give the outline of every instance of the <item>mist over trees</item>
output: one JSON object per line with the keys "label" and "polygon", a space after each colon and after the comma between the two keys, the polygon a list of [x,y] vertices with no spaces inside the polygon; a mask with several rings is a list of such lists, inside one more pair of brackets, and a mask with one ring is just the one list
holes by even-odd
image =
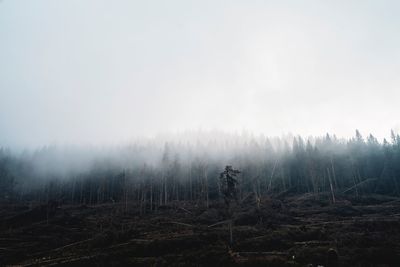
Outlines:
{"label": "mist over trees", "polygon": [[221,198],[221,188],[219,177],[226,165],[231,165],[242,172],[238,177],[238,200],[254,195],[256,199],[269,194],[286,192],[318,194],[325,191],[331,194],[333,203],[337,194],[351,194],[357,196],[369,193],[376,193],[400,196],[400,136],[392,131],[391,139],[380,142],[371,134],[365,137],[357,130],[355,136],[347,140],[339,139],[332,135],[314,138],[293,137],[277,138],[256,137],[249,134],[236,135],[222,134],[217,135],[211,134],[195,138],[182,135],[168,140],[158,139],[110,148],[47,147],[34,151],[17,154],[4,148],[0,149],[0,201],[33,201],[41,203],[56,200],[64,203],[94,205],[109,202],[121,202],[126,210],[131,205],[139,205],[144,213],[178,201],[192,201],[200,205],[208,206],[210,200]]}

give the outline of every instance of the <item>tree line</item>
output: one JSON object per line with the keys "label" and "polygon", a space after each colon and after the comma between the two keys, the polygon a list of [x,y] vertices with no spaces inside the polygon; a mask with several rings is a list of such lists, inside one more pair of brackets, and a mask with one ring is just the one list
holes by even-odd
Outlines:
{"label": "tree line", "polygon": [[209,206],[210,202],[221,197],[221,186],[219,177],[226,165],[231,165],[240,170],[238,177],[238,199],[244,199],[251,195],[258,199],[262,197],[284,192],[320,194],[326,192],[332,194],[332,199],[341,194],[352,194],[356,196],[373,193],[400,196],[400,136],[392,131],[390,140],[379,141],[371,134],[364,138],[357,130],[355,136],[349,139],[339,139],[333,135],[306,139],[299,136],[286,138],[272,138],[248,136],[230,136],[215,140],[188,142],[182,141],[166,142],[161,145],[154,142],[143,144],[138,143],[99,153],[101,157],[92,157],[99,151],[92,151],[88,157],[83,157],[81,152],[72,151],[67,159],[66,153],[53,147],[44,148],[33,152],[23,152],[18,155],[4,148],[0,149],[0,201],[32,201],[42,203],[55,200],[71,204],[97,205],[102,203],[117,202],[127,209],[132,205],[139,205],[144,213],[178,201],[190,201],[199,205]]}

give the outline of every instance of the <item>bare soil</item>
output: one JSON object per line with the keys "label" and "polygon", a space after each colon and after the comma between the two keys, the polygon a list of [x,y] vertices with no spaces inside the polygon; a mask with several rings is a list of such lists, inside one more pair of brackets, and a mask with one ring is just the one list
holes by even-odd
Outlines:
{"label": "bare soil", "polygon": [[258,209],[253,195],[233,206],[233,244],[230,244],[229,221],[230,217],[222,201],[211,202],[208,208],[202,203],[180,202],[171,203],[151,211],[149,206],[145,208],[129,203],[111,203],[94,206],[77,205],[73,206],[51,202],[45,205],[2,203],[0,209],[0,266],[319,266],[400,266],[400,198],[372,195],[357,198],[340,196],[334,205],[330,202],[329,195],[283,195],[262,199]]}

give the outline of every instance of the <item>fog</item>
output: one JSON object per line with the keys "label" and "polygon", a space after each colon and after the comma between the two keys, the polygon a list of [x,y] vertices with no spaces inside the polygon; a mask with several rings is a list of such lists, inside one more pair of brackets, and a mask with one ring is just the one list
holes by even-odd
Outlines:
{"label": "fog", "polygon": [[400,136],[392,131],[392,138],[380,143],[373,135],[361,136],[356,136],[349,139],[342,139],[332,135],[303,137],[299,136],[287,135],[280,137],[268,137],[247,132],[233,134],[219,131],[204,131],[188,132],[178,134],[170,134],[158,135],[153,138],[136,139],[130,143],[119,145],[50,145],[35,149],[25,149],[18,152],[11,149],[0,148],[0,167],[3,166],[7,172],[12,171],[17,172],[13,175],[30,181],[30,177],[36,181],[58,179],[68,180],[96,173],[108,176],[113,176],[109,173],[147,169],[159,171],[170,168],[173,164],[178,164],[184,168],[189,169],[197,165],[212,169],[214,167],[222,169],[227,165],[246,166],[244,167],[272,165],[282,161],[288,161],[292,157],[297,157],[297,150],[313,154],[323,159],[327,156],[338,155],[346,159],[351,154],[355,145],[365,147],[358,152],[369,157],[378,148],[380,155],[389,144],[395,147],[400,141]]}
{"label": "fog", "polygon": [[[267,138],[263,135],[255,136],[246,132],[238,134],[233,134],[216,131],[204,132],[187,132],[180,134],[170,134],[158,135],[153,138],[147,138],[137,139],[128,144],[95,146],[91,145],[55,145],[45,146],[38,149],[26,149],[18,153],[12,150],[0,149],[0,160],[8,157],[21,162],[22,165],[26,165],[36,179],[52,179],[57,178],[70,179],[80,175],[89,173],[93,171],[104,172],[111,170],[116,171],[147,168],[163,169],[166,161],[170,163],[175,161],[187,167],[193,164],[211,164],[223,167],[227,164],[235,162],[242,156],[255,163],[267,160],[284,152],[285,146],[291,149],[294,137],[289,135],[283,137]],[[312,138],[308,139],[314,143]]]}
{"label": "fog", "polygon": [[348,139],[358,128],[365,134],[372,132],[380,139],[390,136],[390,128],[399,131],[400,67],[400,20],[398,16],[399,1],[231,1],[49,1],[18,1],[2,0],[0,4],[0,146],[19,150],[53,146],[113,147],[163,135],[183,135],[188,131],[221,131],[231,134],[251,133],[255,135],[278,136],[293,134],[321,136],[328,132]]}

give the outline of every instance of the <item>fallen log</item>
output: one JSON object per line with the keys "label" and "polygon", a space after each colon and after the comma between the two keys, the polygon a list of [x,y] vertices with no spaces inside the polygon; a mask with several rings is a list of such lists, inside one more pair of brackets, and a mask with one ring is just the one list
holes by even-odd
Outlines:
{"label": "fallen log", "polygon": [[376,178],[370,178],[368,179],[367,179],[358,183],[343,191],[342,190],[342,194],[343,194],[353,189],[358,188],[356,187],[370,181],[374,181],[378,179]]}
{"label": "fallen log", "polygon": [[225,221],[221,221],[208,226],[209,228],[219,225],[223,224],[230,223],[231,220],[223,220]]}
{"label": "fallen log", "polygon": [[287,256],[290,254],[287,252],[274,251],[264,252],[250,252],[246,251],[244,252],[232,252],[233,255],[244,256],[252,256],[256,255],[265,256]]}
{"label": "fallen log", "polygon": [[188,227],[195,227],[193,225],[179,222],[162,222],[162,224],[173,224],[180,225]]}

